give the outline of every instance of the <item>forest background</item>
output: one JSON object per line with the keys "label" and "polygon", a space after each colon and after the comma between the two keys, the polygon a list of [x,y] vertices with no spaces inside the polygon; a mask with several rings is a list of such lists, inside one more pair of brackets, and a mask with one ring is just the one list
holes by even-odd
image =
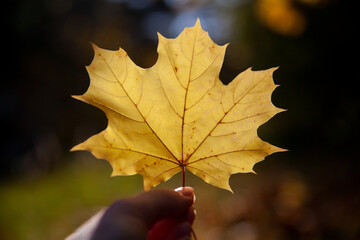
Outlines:
{"label": "forest background", "polygon": [[[166,37],[176,37],[183,29],[194,25],[196,18],[200,18],[203,27],[217,44],[229,43],[220,77],[227,84],[239,73],[250,67],[259,70],[280,66],[274,75],[275,84],[279,84],[272,97],[275,106],[289,110],[278,115],[258,129],[261,139],[290,151],[269,156],[266,160],[255,165],[256,174],[238,174],[231,177],[230,182],[235,194],[209,186],[189,173],[187,183],[195,188],[197,199],[196,205],[198,216],[194,227],[200,239],[359,239],[360,225],[359,158],[359,136],[358,50],[356,13],[351,1],[331,0],[141,0],[19,0],[9,1],[3,12],[2,78],[0,91],[1,103],[0,107],[2,134],[0,169],[0,239],[62,239],[98,210],[117,199],[143,191],[141,178],[137,176],[110,178],[111,166],[85,152],[69,153],[70,148],[105,128],[107,121],[102,111],[71,98],[86,91],[89,81],[85,66],[90,64],[94,54],[89,41],[107,49],[125,49],[133,61],[142,67],[151,67],[156,61],[157,31]],[[179,186],[181,181],[179,176],[158,187],[171,188]]]}

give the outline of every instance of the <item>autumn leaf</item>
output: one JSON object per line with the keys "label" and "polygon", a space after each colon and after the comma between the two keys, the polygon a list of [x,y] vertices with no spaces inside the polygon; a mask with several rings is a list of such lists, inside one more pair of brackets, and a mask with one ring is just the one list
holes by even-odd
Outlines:
{"label": "autumn leaf", "polygon": [[92,62],[87,68],[90,78],[90,86],[84,95],[74,97],[99,108],[105,113],[108,119],[108,125],[105,130],[76,146],[71,150],[89,150],[96,158],[108,160],[113,169],[112,176],[140,174],[144,177],[144,186],[146,190],[159,184],[185,168],[212,185],[232,191],[228,183],[231,174],[253,172],[253,166],[268,155],[282,150],[263,141],[257,136],[257,128],[283,109],[276,108],[271,102],[271,94],[276,87],[271,76],[276,69],[261,71],[247,70],[240,74],[228,85],[224,85],[218,78],[227,45],[222,46],[216,45],[202,28],[198,19],[194,27],[186,28],[176,39],[168,39],[159,34],[158,59],[153,67],[146,69],[137,66],[122,48],[117,51],[106,50],[93,45],[95,56]]}

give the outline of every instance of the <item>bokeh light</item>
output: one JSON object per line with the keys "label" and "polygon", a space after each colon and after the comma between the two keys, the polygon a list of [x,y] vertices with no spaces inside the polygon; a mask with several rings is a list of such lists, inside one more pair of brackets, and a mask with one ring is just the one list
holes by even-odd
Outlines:
{"label": "bokeh light", "polygon": [[295,8],[292,4],[292,0],[258,0],[256,6],[256,13],[261,21],[267,26],[273,30],[279,33],[286,35],[299,35],[303,33],[306,26],[306,22],[305,18],[300,11]]}

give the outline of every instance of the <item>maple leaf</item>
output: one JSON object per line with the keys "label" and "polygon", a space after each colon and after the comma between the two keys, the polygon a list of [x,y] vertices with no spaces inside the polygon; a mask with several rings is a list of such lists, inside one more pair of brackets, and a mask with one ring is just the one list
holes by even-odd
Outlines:
{"label": "maple leaf", "polygon": [[212,185],[232,191],[229,185],[229,177],[235,173],[253,172],[254,164],[264,159],[267,155],[283,150],[261,140],[257,135],[257,128],[282,110],[271,104],[271,95],[276,86],[271,76],[275,68],[263,71],[253,71],[249,69],[243,72],[226,86],[218,79],[227,45],[219,46],[213,42],[197,20],[195,27],[187,28],[175,39],[168,39],[159,34],[158,59],[153,67],[144,69],[135,65],[124,50],[112,51],[93,46],[95,54],[93,61],[87,68],[91,81],[87,92],[83,95],[73,97],[100,108],[108,117],[108,125],[105,130],[76,146],[71,150],[89,150],[95,157],[108,160],[113,169],[112,176],[140,174],[144,177],[144,188],[147,190],[168,179],[185,168]]}

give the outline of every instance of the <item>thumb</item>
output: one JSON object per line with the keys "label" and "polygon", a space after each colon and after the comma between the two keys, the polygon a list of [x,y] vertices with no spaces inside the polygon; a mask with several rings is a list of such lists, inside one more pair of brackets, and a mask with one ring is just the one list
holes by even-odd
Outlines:
{"label": "thumb", "polygon": [[158,189],[148,191],[133,197],[133,203],[144,221],[144,222],[149,229],[153,224],[162,219],[169,218],[173,218],[186,217],[194,201],[194,192],[193,188],[189,187],[185,187],[174,190]]}

